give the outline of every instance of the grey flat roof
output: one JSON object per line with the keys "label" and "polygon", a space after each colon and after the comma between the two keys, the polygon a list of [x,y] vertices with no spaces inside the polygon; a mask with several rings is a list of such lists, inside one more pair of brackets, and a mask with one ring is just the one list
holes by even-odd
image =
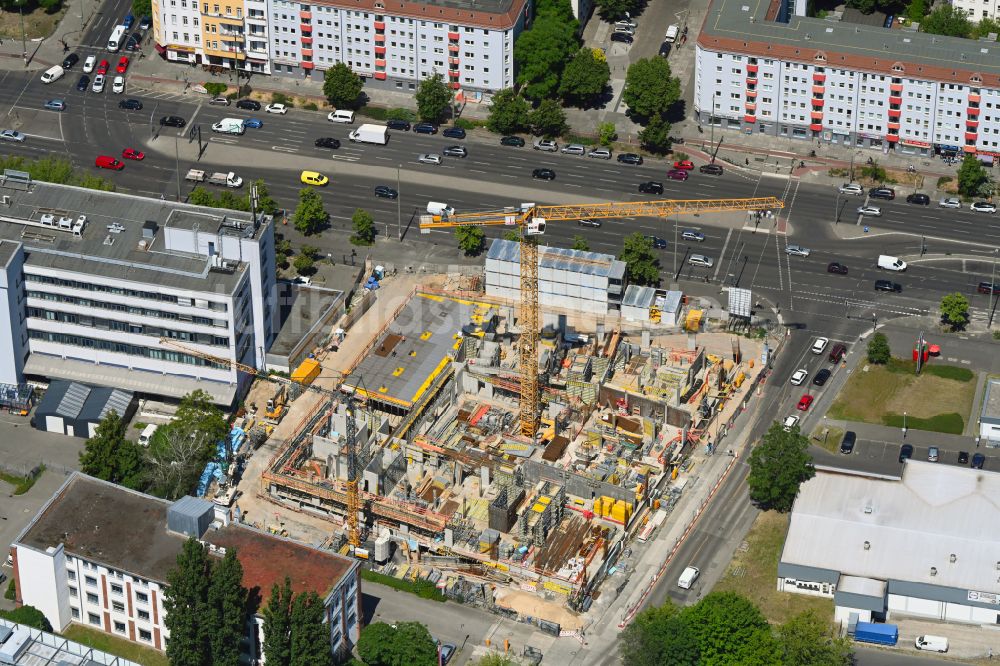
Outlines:
{"label": "grey flat roof", "polygon": [[656,293],[656,289],[652,287],[641,286],[637,285],[629,285],[626,289],[621,305],[623,306],[647,308],[653,304]]}
{"label": "grey flat roof", "polygon": [[[544,246],[539,246],[538,251],[540,267],[608,277],[614,279],[620,279],[624,276],[626,264],[616,259],[613,255],[577,250]],[[486,258],[516,263],[520,263],[520,242],[502,239],[496,239],[492,242]]]}
{"label": "grey flat roof", "polygon": [[112,409],[124,417],[134,397],[132,392],[108,387],[95,387],[80,383],[58,380],[51,382],[37,409],[38,414],[57,415],[67,419],[98,421]]}
{"label": "grey flat roof", "polygon": [[821,472],[802,485],[794,506],[780,562],[840,571],[843,576],[922,583],[944,587],[1000,594],[996,568],[1000,557],[1000,474],[988,471],[910,460],[905,466],[901,480],[896,481]]}
{"label": "grey flat roof", "polygon": [[[0,193],[10,197],[10,205],[0,207],[0,239],[24,243],[27,255],[27,264],[139,282],[195,291],[218,291],[220,286],[229,294],[242,278],[246,267],[244,263],[232,272],[210,271],[210,259],[206,256],[165,250],[164,237],[166,228],[173,227],[233,235],[244,233],[232,228],[231,224],[238,221],[249,227],[250,213],[192,206],[126,194],[34,181],[28,190],[0,186]],[[87,223],[80,237],[57,227],[41,226],[41,217],[46,213],[74,218],[85,215]],[[155,221],[157,228],[156,236],[146,250],[139,247],[146,221]],[[108,225],[116,225],[113,232]]]}
{"label": "grey flat roof", "polygon": [[286,355],[292,352],[299,343],[303,339],[331,308],[335,307],[344,297],[344,293],[338,290],[279,283],[279,289],[287,289],[286,294],[295,294],[295,299],[290,310],[284,318],[280,331],[268,350],[269,355]]}
{"label": "grey flat roof", "polygon": [[981,418],[995,423],[1000,421],[1000,380],[991,379],[987,381],[985,394],[981,416]]}
{"label": "grey flat roof", "polygon": [[[457,353],[458,335],[464,325],[469,324],[476,305],[466,301],[462,302],[439,296],[419,293],[408,301],[367,355],[343,383],[346,387],[366,390],[373,399],[386,398],[409,405],[415,402],[431,374],[449,358],[453,359]],[[495,306],[482,304],[483,312]]]}
{"label": "grey flat roof", "polygon": [[[853,68],[860,65],[851,62],[850,56],[858,56],[864,61],[880,60],[888,66],[897,61],[927,66],[928,72],[922,73],[912,66],[906,69],[905,76],[939,79],[948,72],[959,69],[965,72],[976,71],[985,74],[1000,74],[1000,44],[920,33],[909,30],[889,29],[878,26],[791,15],[788,24],[768,20],[770,0],[713,0],[698,40],[705,48],[712,48],[706,37],[716,37],[733,40],[739,45],[749,41],[767,45],[773,52],[773,57],[812,61],[814,53],[819,50],[827,54],[826,67],[844,66]],[[848,60],[840,61],[839,54],[847,54]],[[796,57],[795,48],[800,48],[803,52]]]}

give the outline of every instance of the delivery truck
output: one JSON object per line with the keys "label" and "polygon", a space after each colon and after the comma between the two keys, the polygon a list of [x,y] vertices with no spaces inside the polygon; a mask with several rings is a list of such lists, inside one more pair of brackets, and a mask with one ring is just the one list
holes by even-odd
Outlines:
{"label": "delivery truck", "polygon": [[363,124],[354,131],[349,133],[348,137],[351,142],[367,143],[381,145],[387,144],[389,138],[388,129],[385,125]]}
{"label": "delivery truck", "polygon": [[886,255],[879,255],[877,263],[877,267],[881,269],[897,272],[901,272],[907,270],[907,263],[904,261],[894,256]]}
{"label": "delivery truck", "polygon": [[186,180],[199,183],[206,182],[213,185],[235,188],[241,187],[244,180],[233,172],[219,172],[208,174],[204,170],[192,169],[187,172],[185,178]]}
{"label": "delivery truck", "polygon": [[898,627],[893,624],[858,622],[855,628],[854,637],[856,641],[893,646],[898,642]]}
{"label": "delivery truck", "polygon": [[244,134],[245,130],[244,120],[236,118],[224,118],[211,126],[213,131],[213,132],[238,135]]}

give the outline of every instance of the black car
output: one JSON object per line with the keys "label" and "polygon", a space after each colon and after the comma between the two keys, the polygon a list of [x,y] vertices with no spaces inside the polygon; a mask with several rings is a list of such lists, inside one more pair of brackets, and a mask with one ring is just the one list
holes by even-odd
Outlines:
{"label": "black car", "polygon": [[706,174],[713,175],[723,175],[723,166],[716,164],[706,164],[699,167],[699,171]]}
{"label": "black car", "polygon": [[643,164],[643,160],[642,156],[634,153],[619,153],[616,158],[619,163],[639,166]]}
{"label": "black car", "polygon": [[334,138],[328,137],[324,137],[315,140],[314,146],[321,148],[338,149],[341,145],[339,140]]}
{"label": "black car", "polygon": [[832,374],[830,370],[826,368],[824,368],[817,372],[812,381],[813,384],[817,386],[824,386]]}
{"label": "black car", "polygon": [[876,280],[874,286],[876,291],[892,292],[897,293],[902,291],[902,286],[889,280]]}
{"label": "black car", "polygon": [[183,128],[186,124],[186,120],[180,117],[176,116],[165,116],[160,118],[160,125],[165,126]]}
{"label": "black car", "polygon": [[869,192],[869,196],[874,199],[891,200],[895,198],[895,193],[892,188],[884,187],[880,187],[876,188],[872,188]]}
{"label": "black car", "polygon": [[412,127],[413,132],[423,134],[436,134],[438,130],[436,126],[430,123],[418,123]]}
{"label": "black car", "polygon": [[901,464],[906,460],[911,458],[914,450],[912,445],[908,444],[905,444],[901,446],[899,455],[898,459]]}
{"label": "black car", "polygon": [[379,185],[374,188],[374,192],[376,197],[380,198],[395,199],[398,197],[398,192],[394,189],[383,185]]}
{"label": "black car", "polygon": [[67,55],[62,62],[63,69],[70,69],[79,61],[79,57],[76,53],[72,53]]}
{"label": "black car", "polygon": [[397,130],[410,131],[411,127],[411,123],[409,121],[397,119],[390,119],[386,121],[386,126],[390,129]]}
{"label": "black car", "polygon": [[258,111],[261,109],[261,105],[259,101],[248,99],[241,99],[236,102],[236,108],[247,110]]}
{"label": "black car", "polygon": [[958,455],[958,464],[968,464],[969,460],[969,456],[968,452],[964,451],[960,451]]}
{"label": "black car", "polygon": [[90,84],[90,77],[87,75],[81,75],[76,86],[77,91],[85,92],[89,88]]}
{"label": "black car", "polygon": [[620,42],[628,44],[632,44],[634,40],[633,36],[627,33],[621,32],[613,32],[610,38],[612,42]]}
{"label": "black car", "polygon": [[848,274],[848,267],[838,262],[832,262],[828,264],[827,269],[828,273],[832,273],[844,275]]}
{"label": "black car", "polygon": [[663,57],[668,57],[671,51],[672,45],[668,42],[663,42],[659,50],[659,55]]}
{"label": "black car", "polygon": [[124,50],[131,52],[139,50],[139,39],[137,39],[133,36],[128,39],[124,47]]}
{"label": "black car", "polygon": [[650,236],[648,237],[652,244],[653,248],[658,249],[667,249],[667,243],[664,239],[654,236]]}
{"label": "black car", "polygon": [[140,30],[145,31],[149,29],[152,25],[152,21],[151,17],[147,16],[143,16],[140,21],[138,26]]}
{"label": "black car", "polygon": [[466,137],[466,132],[464,129],[457,127],[449,127],[443,131],[443,136],[448,138],[465,139]]}
{"label": "black car", "polygon": [[843,454],[852,454],[856,441],[856,433],[852,431],[846,431],[842,439],[840,446],[840,452]]}
{"label": "black car", "polygon": [[554,180],[556,176],[555,172],[552,169],[544,168],[533,169],[532,176],[535,179],[540,179],[549,181]]}
{"label": "black car", "polygon": [[118,105],[120,109],[133,110],[142,110],[143,106],[140,100],[130,98],[130,99],[121,100]]}
{"label": "black car", "polygon": [[664,190],[662,183],[654,181],[648,181],[639,184],[638,189],[639,193],[656,194],[663,194]]}
{"label": "black car", "polygon": [[983,469],[984,465],[986,459],[984,454],[976,453],[972,459],[971,467],[978,469]]}
{"label": "black car", "polygon": [[500,144],[505,146],[524,147],[525,143],[524,139],[520,137],[516,136],[505,136],[500,139]]}
{"label": "black car", "polygon": [[906,202],[919,205],[930,205],[930,198],[927,194],[919,193],[914,193],[906,196]]}

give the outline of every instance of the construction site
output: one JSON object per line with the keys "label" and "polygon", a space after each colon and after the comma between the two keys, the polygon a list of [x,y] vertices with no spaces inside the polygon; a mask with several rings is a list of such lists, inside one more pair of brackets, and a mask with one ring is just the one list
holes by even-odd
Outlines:
{"label": "construction site", "polygon": [[[368,561],[375,570],[402,579],[430,581],[449,596],[497,610],[539,618],[539,627],[556,633],[577,628],[624,549],[645,540],[667,520],[688,479],[693,453],[711,454],[726,431],[722,408],[745,403],[767,351],[762,341],[728,332],[726,320],[712,318],[712,304],[683,297],[683,316],[628,329],[621,317],[538,308],[536,251],[524,241],[520,301],[486,295],[482,276],[455,275],[383,280],[374,305],[359,314],[353,310],[331,332],[331,341],[286,379],[263,375],[252,388],[244,424],[254,450],[238,488],[224,497],[236,518]],[[737,208],[780,206],[771,198]]]}

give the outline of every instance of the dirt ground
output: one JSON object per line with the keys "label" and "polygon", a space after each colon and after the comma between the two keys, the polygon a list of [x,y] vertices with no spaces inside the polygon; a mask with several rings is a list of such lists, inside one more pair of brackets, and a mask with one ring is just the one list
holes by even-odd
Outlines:
{"label": "dirt ground", "polygon": [[583,627],[584,623],[583,619],[565,608],[562,604],[540,598],[536,593],[526,591],[505,589],[496,590],[496,604],[501,607],[508,608],[516,611],[523,616],[527,616],[544,619],[551,622],[558,623],[562,629],[571,631]]}
{"label": "dirt ground", "polygon": [[[64,8],[50,15],[39,8],[24,15],[24,28],[27,40],[48,36],[52,34],[55,28],[65,13]],[[0,38],[20,40],[22,35],[21,30],[21,19],[18,11],[0,11]],[[28,47],[29,53],[33,50],[33,46],[29,42]]]}

